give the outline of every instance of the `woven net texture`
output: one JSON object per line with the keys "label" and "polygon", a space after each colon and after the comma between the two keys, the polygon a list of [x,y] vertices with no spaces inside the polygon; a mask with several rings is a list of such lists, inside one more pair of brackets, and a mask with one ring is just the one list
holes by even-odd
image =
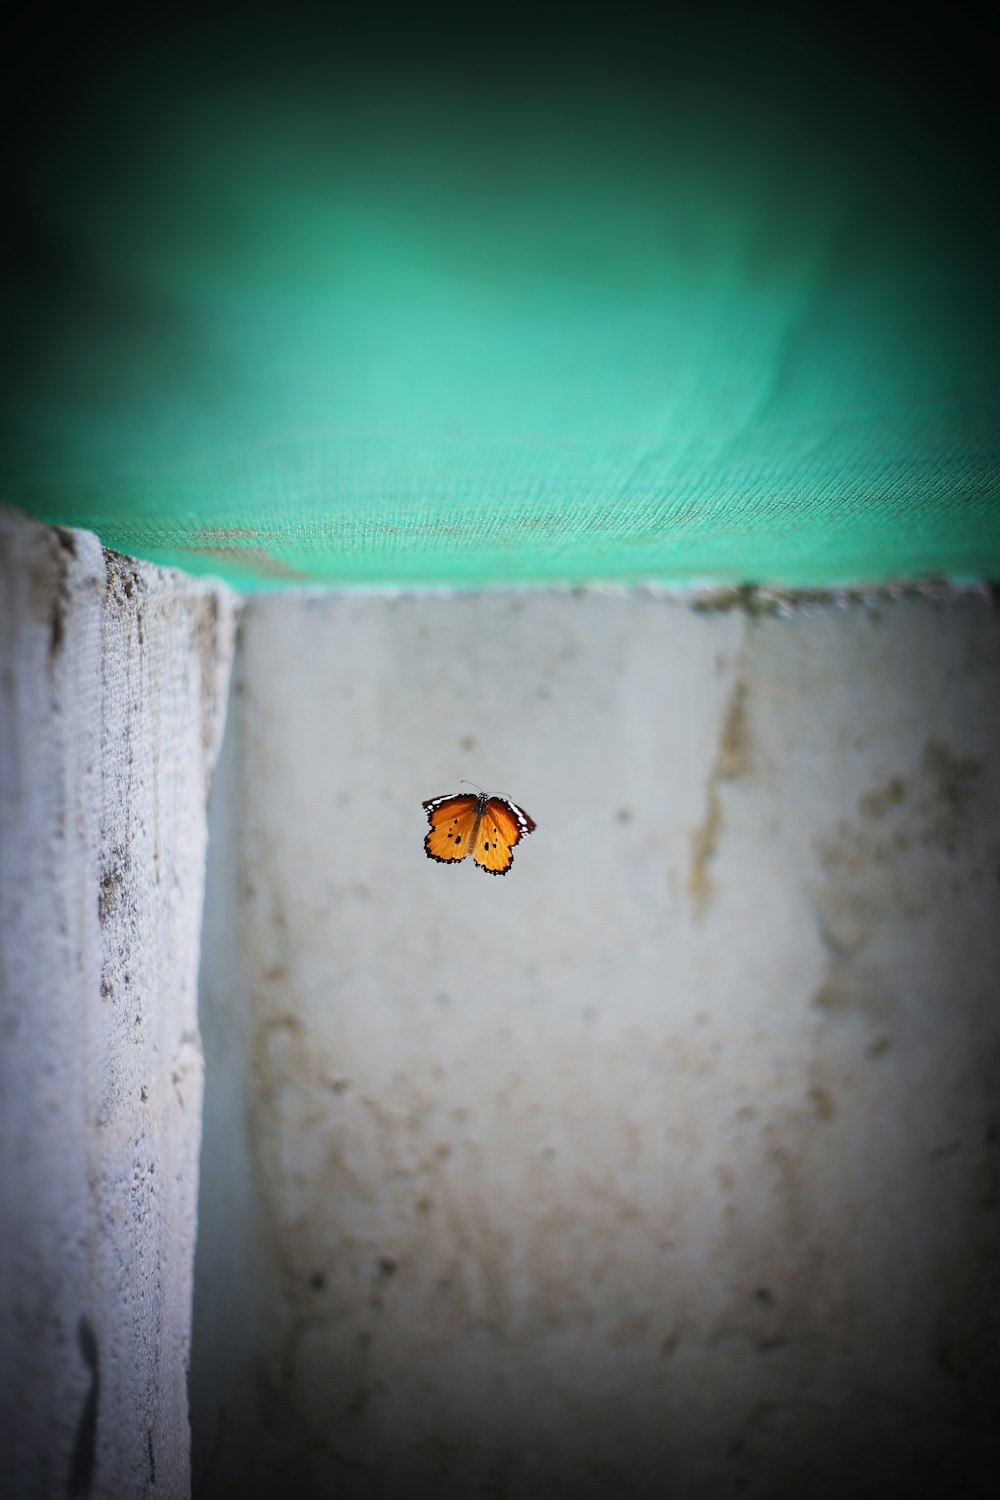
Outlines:
{"label": "woven net texture", "polygon": [[176,18],[125,36],[80,19],[54,38],[29,11],[5,50],[5,73],[35,82],[6,96],[14,227],[4,247],[12,309],[4,383],[0,500],[47,520],[92,528],[110,547],[257,588],[298,583],[471,586],[604,580],[823,586],[935,575],[966,579],[1000,574],[1000,388],[996,124],[987,86],[997,67],[997,28],[986,8],[957,7],[944,25],[908,21],[905,40],[876,9],[864,20],[749,7],[576,32],[402,19],[362,35],[292,10],[281,27],[256,11],[233,24]]}

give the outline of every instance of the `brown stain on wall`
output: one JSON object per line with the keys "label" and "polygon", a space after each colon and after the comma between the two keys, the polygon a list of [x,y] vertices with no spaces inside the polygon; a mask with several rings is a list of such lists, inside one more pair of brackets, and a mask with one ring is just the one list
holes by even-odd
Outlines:
{"label": "brown stain on wall", "polygon": [[751,766],[751,739],[747,709],[748,684],[741,676],[734,684],[727,703],[715,757],[708,777],[705,818],[692,835],[688,888],[696,919],[701,921],[709,907],[714,891],[710,868],[724,823],[720,784],[746,775]]}

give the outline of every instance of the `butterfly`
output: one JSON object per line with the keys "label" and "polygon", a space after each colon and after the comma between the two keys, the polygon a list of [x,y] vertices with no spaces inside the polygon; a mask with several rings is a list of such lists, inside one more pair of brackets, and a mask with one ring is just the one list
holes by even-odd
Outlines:
{"label": "butterfly", "polygon": [[480,790],[479,794],[457,794],[429,799],[422,804],[427,813],[430,829],[423,842],[427,857],[442,863],[458,862],[471,852],[475,863],[493,875],[504,875],[512,864],[514,848],[523,836],[532,832],[537,825],[526,812],[507,798],[488,795]]}

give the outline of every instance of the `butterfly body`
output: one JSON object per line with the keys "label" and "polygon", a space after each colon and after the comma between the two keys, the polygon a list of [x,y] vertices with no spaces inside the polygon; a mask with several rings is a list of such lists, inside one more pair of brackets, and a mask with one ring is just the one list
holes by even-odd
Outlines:
{"label": "butterfly body", "polygon": [[505,875],[513,860],[513,849],[523,836],[532,832],[536,825],[526,812],[508,799],[480,792],[439,797],[423,802],[431,827],[423,843],[428,857],[442,863],[454,863],[471,854],[475,863],[492,875]]}

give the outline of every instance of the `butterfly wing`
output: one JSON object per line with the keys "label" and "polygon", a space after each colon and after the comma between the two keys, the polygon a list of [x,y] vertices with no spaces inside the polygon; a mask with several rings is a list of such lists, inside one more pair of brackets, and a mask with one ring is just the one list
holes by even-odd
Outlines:
{"label": "butterfly wing", "polygon": [[476,795],[461,794],[430,799],[422,804],[427,812],[431,830],[424,839],[424,848],[429,858],[442,862],[460,861],[469,852],[479,799]]}
{"label": "butterfly wing", "polygon": [[487,800],[476,834],[472,857],[479,866],[493,875],[505,875],[513,860],[513,849],[523,836],[533,831],[536,825],[529,815],[506,798],[492,797]]}

